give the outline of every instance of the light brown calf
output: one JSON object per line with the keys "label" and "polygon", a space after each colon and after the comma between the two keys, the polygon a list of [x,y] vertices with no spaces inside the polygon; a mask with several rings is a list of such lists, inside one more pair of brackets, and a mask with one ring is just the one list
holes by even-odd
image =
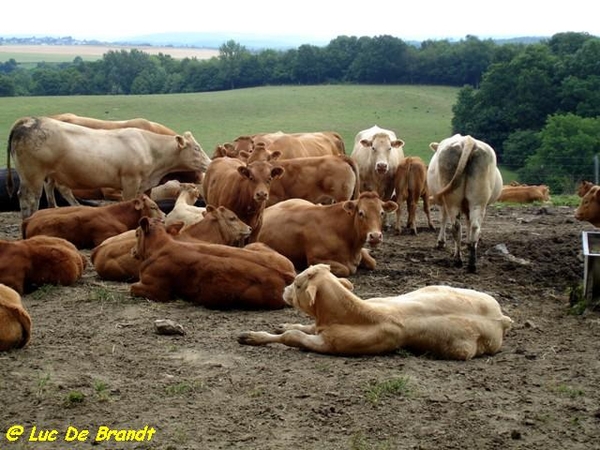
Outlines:
{"label": "light brown calf", "polygon": [[549,187],[545,185],[503,185],[498,201],[501,202],[527,203],[531,203],[536,201],[541,202],[550,201],[549,191]]}
{"label": "light brown calf", "polygon": [[414,235],[418,234],[415,220],[417,207],[420,198],[422,199],[424,212],[427,218],[429,229],[436,230],[431,219],[429,199],[429,191],[427,187],[427,167],[421,158],[417,157],[405,157],[399,164],[396,172],[394,181],[395,191],[395,200],[398,204],[395,227],[397,233],[400,233],[401,214],[402,204],[406,201],[408,216],[407,223],[407,227]]}
{"label": "light brown calf", "polygon": [[32,323],[30,316],[23,306],[19,293],[13,289],[3,284],[0,284],[0,351],[6,351],[25,347],[30,341]]}
{"label": "light brown calf", "polygon": [[243,345],[261,345],[276,343],[320,353],[336,355],[369,355],[389,353],[399,349],[406,349],[446,359],[467,360],[480,355],[492,355],[500,351],[504,336],[511,326],[513,320],[502,314],[498,301],[483,292],[446,286],[430,286],[398,296],[375,298],[364,300],[351,293],[352,285],[348,280],[336,278],[330,271],[328,266],[319,264],[310,267],[296,277],[295,282],[285,288],[284,301],[315,320],[312,325],[284,324],[277,330],[279,334],[263,332],[244,332],[237,339]]}

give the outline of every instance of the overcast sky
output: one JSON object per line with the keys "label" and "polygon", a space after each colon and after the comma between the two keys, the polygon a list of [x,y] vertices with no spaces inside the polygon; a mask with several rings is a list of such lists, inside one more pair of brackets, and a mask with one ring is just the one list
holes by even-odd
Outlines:
{"label": "overcast sky", "polygon": [[408,2],[400,0],[335,1],[327,0],[272,1],[260,0],[213,0],[209,1],[175,0],[160,2],[125,0],[104,0],[93,2],[78,0],[30,0],[22,2],[12,0],[1,4],[2,19],[0,26],[0,36],[71,36],[78,39],[118,40],[129,37],[166,32],[228,32],[251,33],[261,36],[304,36],[327,42],[340,35],[355,36],[371,36],[390,35],[406,40],[461,38],[470,35],[480,37],[550,36],[558,32],[575,31],[600,36],[600,20],[596,11],[597,7],[594,0],[572,0],[561,2],[536,2],[524,0],[498,0],[494,2],[482,0],[412,0]]}

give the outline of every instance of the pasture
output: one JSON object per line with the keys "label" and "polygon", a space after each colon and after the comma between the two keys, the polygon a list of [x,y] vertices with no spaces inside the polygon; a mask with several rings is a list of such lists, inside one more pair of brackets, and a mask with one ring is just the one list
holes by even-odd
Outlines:
{"label": "pasture", "polygon": [[[102,281],[89,265],[83,278],[71,287],[44,287],[23,297],[33,321],[32,341],[26,349],[0,354],[0,449],[81,449],[93,447],[103,449],[241,449],[282,450],[292,448],[321,450],[444,449],[595,449],[600,438],[600,365],[598,358],[600,323],[597,312],[574,315],[569,305],[569,289],[582,281],[581,232],[594,227],[574,220],[572,206],[492,206],[484,224],[478,275],[452,266],[449,250],[434,250],[436,234],[427,230],[422,210],[417,213],[418,236],[386,234],[382,246],[372,253],[379,263],[374,271],[360,270],[351,280],[361,298],[408,292],[426,285],[439,284],[478,289],[494,296],[514,324],[498,354],[465,362],[439,360],[403,351],[376,357],[340,357],[319,355],[281,346],[253,347],[239,345],[235,339],[241,331],[272,331],[280,322],[311,323],[304,315],[290,308],[276,311],[213,311],[181,301],[160,304],[129,296],[129,284]],[[147,426],[156,430],[150,442],[102,440],[101,428],[142,430]],[[16,213],[0,213],[0,239],[18,239],[21,217]],[[154,320],[171,319],[185,327],[184,336],[164,336],[154,333]],[[28,442],[42,430],[58,430],[56,442]],[[25,434],[18,442],[8,442],[6,435],[12,425],[24,426]],[[71,428],[90,433],[86,440],[65,442]],[[500,243],[506,245],[509,257],[495,250]],[[434,223],[439,224],[439,211],[433,210]]]}

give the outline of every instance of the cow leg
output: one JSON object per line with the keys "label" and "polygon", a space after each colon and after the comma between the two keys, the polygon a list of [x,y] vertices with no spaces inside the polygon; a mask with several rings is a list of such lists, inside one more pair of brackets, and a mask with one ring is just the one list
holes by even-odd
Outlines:
{"label": "cow leg", "polygon": [[448,220],[449,215],[445,204],[442,204],[442,215],[441,224],[438,236],[437,243],[437,249],[441,249],[445,248],[446,240],[446,227]]}
{"label": "cow leg", "polygon": [[44,184],[43,188],[46,196],[47,206],[49,208],[56,208],[57,204],[54,192],[55,186],[55,182],[52,178],[47,178],[44,183]]}
{"label": "cow leg", "polygon": [[288,330],[281,334],[273,334],[265,332],[243,332],[238,337],[239,344],[257,346],[272,343],[280,343],[289,346],[320,353],[328,353],[330,348],[320,335],[307,334],[299,330]]}
{"label": "cow leg", "polygon": [[469,257],[468,268],[469,272],[474,273],[476,272],[477,252],[477,245],[479,241],[481,232],[481,227],[485,213],[485,207],[475,207],[469,211],[469,215],[467,219],[467,224],[468,228],[467,233],[467,238],[469,253]]}
{"label": "cow leg", "polygon": [[407,224],[407,228],[412,231],[412,235],[417,235],[417,230],[415,218],[416,218],[416,213],[418,197],[415,199],[410,195],[407,200],[408,217]]}
{"label": "cow leg", "polygon": [[435,231],[435,227],[432,222],[430,209],[429,194],[430,193],[426,192],[421,196],[423,203],[423,209],[426,215],[429,228],[430,229]]}
{"label": "cow leg", "polygon": [[[80,205],[80,204],[75,197],[72,191],[69,187],[62,185],[56,185],[56,188],[62,196],[68,203],[68,204],[72,206],[76,206]],[[52,190],[53,194],[54,197],[54,190]]]}
{"label": "cow leg", "polygon": [[454,253],[455,265],[457,267],[462,267],[463,263],[462,258],[461,246],[462,242],[462,231],[460,214],[456,214],[454,222],[452,226],[452,233],[455,245]]}
{"label": "cow leg", "polygon": [[160,302],[165,302],[170,300],[170,295],[169,289],[160,286],[155,283],[151,285],[140,281],[131,285],[130,291],[133,296],[146,298],[152,300]]}
{"label": "cow leg", "polygon": [[315,334],[316,330],[316,325],[314,324],[309,325],[299,324],[284,323],[276,327],[275,333],[280,334],[284,333],[285,331],[292,330],[299,330],[307,334]]}
{"label": "cow leg", "polygon": [[30,216],[38,210],[42,191],[43,187],[43,180],[37,187],[32,187],[24,184],[22,179],[21,182],[18,193],[19,201],[21,212],[22,218],[24,219]]}
{"label": "cow leg", "polygon": [[398,207],[395,212],[396,219],[395,224],[395,228],[396,234],[400,234],[401,232],[401,223],[402,201],[400,198],[397,198],[396,201],[398,205]]}
{"label": "cow leg", "polygon": [[359,263],[360,266],[366,268],[370,270],[374,270],[376,267],[376,261],[370,254],[368,249],[362,247],[361,252],[361,259]]}

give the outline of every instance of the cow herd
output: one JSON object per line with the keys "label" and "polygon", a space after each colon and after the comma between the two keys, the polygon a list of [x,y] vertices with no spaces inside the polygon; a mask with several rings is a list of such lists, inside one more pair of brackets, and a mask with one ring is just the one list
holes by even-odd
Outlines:
{"label": "cow herd", "polygon": [[[275,333],[242,332],[237,339],[241,344],[260,345],[274,342],[328,354],[376,354],[404,348],[426,351],[441,358],[464,360],[498,352],[511,322],[493,297],[477,291],[436,285],[394,297],[362,299],[353,294],[350,278],[359,268],[376,269],[376,262],[368,249],[383,244],[384,232],[395,217],[395,229],[400,232],[401,204],[408,205],[407,229],[416,235],[415,214],[421,199],[429,228],[434,229],[429,206],[436,203],[442,213],[437,246],[445,246],[447,224],[452,233],[455,265],[462,266],[462,216],[466,218],[467,270],[477,272],[477,247],[487,207],[500,198],[505,189],[493,149],[483,141],[457,134],[432,145],[433,155],[428,165],[419,157],[404,155],[404,143],[393,131],[374,126],[358,132],[349,156],[338,132],[285,133],[281,132],[241,136],[216,148],[211,159],[188,131],[180,135],[157,123],[141,119],[113,122],[66,114],[49,117],[27,117],[17,120],[10,131],[7,156],[7,192],[18,186],[22,239],[0,243],[0,350],[23,347],[30,341],[31,321],[19,296],[46,283],[72,285],[91,262],[99,278],[130,283],[131,295],[161,302],[180,298],[211,309],[278,309],[290,305],[314,318],[314,325],[286,324]],[[52,207],[55,189],[70,205],[37,210],[43,193]],[[548,200],[548,190],[541,186],[535,192]],[[81,200],[99,199],[96,206],[82,205]],[[540,199],[533,194],[520,194],[529,202]],[[510,186],[525,193],[529,186]],[[82,250],[90,250],[89,263]]]}

